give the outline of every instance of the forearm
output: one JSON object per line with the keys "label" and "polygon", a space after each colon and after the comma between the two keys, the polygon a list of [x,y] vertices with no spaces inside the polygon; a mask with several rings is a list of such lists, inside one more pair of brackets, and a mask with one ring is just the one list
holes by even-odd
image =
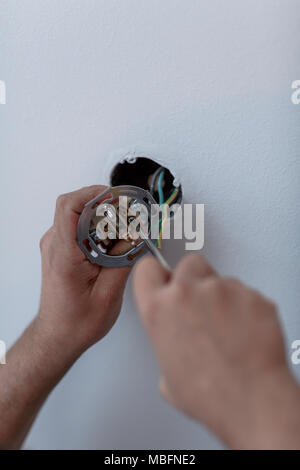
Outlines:
{"label": "forearm", "polygon": [[0,449],[16,449],[21,446],[40,408],[51,391],[77,358],[74,354],[65,354],[63,342],[56,339],[42,327],[38,317],[30,325],[8,353],[7,358],[7,364],[0,367]]}
{"label": "forearm", "polygon": [[229,421],[230,424],[227,429],[227,434],[225,440],[230,448],[239,449],[275,449],[291,450],[300,449],[300,389],[287,367],[275,375],[260,379],[258,378],[251,390],[249,387],[249,397],[245,397],[245,415],[238,418],[236,423],[233,415]]}
{"label": "forearm", "polygon": [[134,274],[134,290],[140,314],[152,340],[164,379],[161,391],[166,400],[190,416],[206,425],[211,430],[230,448],[241,449],[300,449],[300,388],[290,371],[286,360],[284,338],[277,312],[277,306],[261,295],[234,279],[220,277],[200,255],[190,255],[185,257],[169,275],[156,260],[150,258],[140,261]]}

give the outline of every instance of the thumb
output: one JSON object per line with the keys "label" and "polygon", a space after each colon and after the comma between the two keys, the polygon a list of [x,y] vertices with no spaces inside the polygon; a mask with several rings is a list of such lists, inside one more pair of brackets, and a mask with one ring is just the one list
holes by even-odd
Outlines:
{"label": "thumb", "polygon": [[144,309],[150,302],[157,291],[168,282],[170,275],[169,271],[165,270],[157,260],[152,256],[147,256],[137,263],[133,278],[133,287],[136,300],[139,310],[143,311]]}

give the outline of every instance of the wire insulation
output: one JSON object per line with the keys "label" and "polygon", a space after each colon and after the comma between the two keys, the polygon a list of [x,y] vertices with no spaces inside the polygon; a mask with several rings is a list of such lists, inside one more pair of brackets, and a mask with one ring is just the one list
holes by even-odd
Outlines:
{"label": "wire insulation", "polygon": [[163,205],[164,207],[164,216],[161,225],[160,229],[159,236],[157,243],[158,248],[161,248],[161,245],[163,233],[166,222],[168,218],[168,213],[167,209],[177,196],[180,190],[181,186],[178,186],[173,192],[171,195]]}
{"label": "wire insulation", "polygon": [[164,203],[164,195],[162,187],[162,184],[164,176],[164,171],[163,169],[159,175],[158,184],[159,203],[161,205],[165,204]]}
{"label": "wire insulation", "polygon": [[157,179],[160,173],[163,169],[163,167],[161,166],[157,168],[153,175],[152,180],[151,186],[150,188],[150,192],[153,196],[154,195]]}

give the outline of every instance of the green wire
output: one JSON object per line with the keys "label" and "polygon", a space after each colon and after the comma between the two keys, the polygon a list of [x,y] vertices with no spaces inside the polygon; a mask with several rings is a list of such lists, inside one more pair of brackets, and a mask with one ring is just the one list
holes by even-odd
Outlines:
{"label": "green wire", "polygon": [[[164,196],[162,188],[162,183],[164,175],[164,170],[162,170],[159,175],[158,183],[158,187],[159,201],[160,206],[162,206],[164,202]],[[159,232],[161,231],[162,225],[162,220],[160,220],[159,225]],[[157,241],[157,247],[159,243],[159,238]]]}
{"label": "green wire", "polygon": [[[175,189],[167,200],[164,205],[164,208],[168,205],[170,204],[168,203],[174,199],[173,197],[175,193],[178,193],[181,187],[180,185],[177,189],[176,187]],[[158,248],[160,244],[160,240],[162,235],[163,226],[165,217],[166,217],[166,213],[165,216],[161,221],[160,224],[159,237],[157,241],[157,246]]]}
{"label": "green wire", "polygon": [[[175,200],[174,195],[179,192],[180,188],[181,187],[175,188],[171,195],[169,197],[165,203],[164,200],[164,196],[162,187],[162,183],[164,175],[164,171],[163,169],[159,175],[158,184],[159,203],[161,207],[162,205],[165,211],[165,207],[169,205],[169,201],[170,203],[174,198]],[[162,233],[164,219],[165,219],[167,215],[165,212],[164,216],[160,222],[159,231],[159,238],[157,241],[157,246],[159,247],[160,240]]]}
{"label": "green wire", "polygon": [[156,185],[160,172],[163,171],[163,167],[160,166],[155,172],[153,175],[152,180],[151,186],[150,188],[150,192],[152,195],[154,194]]}
{"label": "green wire", "polygon": [[164,170],[159,174],[158,185],[159,203],[161,205],[163,205],[164,201],[164,196],[162,188],[162,183],[164,175]]}

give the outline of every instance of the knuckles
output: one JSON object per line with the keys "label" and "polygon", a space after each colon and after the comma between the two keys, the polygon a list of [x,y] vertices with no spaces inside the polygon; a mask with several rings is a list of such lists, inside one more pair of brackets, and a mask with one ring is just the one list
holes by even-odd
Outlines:
{"label": "knuckles", "polygon": [[224,286],[229,290],[234,291],[236,292],[242,289],[243,289],[243,287],[242,283],[238,280],[234,278],[227,278],[223,279]]}
{"label": "knuckles", "polygon": [[189,269],[193,270],[194,267],[197,266],[197,270],[198,274],[199,277],[204,278],[213,275],[214,272],[212,268],[204,258],[199,254],[193,253],[191,253],[184,256],[184,257],[176,269],[177,272],[181,274],[181,273],[185,273],[189,271]]}
{"label": "knuckles", "polygon": [[65,208],[67,204],[68,200],[68,194],[63,194],[59,195],[56,201],[56,208],[57,210],[61,210]]}
{"label": "knuckles", "polygon": [[51,237],[51,229],[49,229],[41,238],[39,244],[41,253],[45,251],[45,249],[48,245]]}
{"label": "knuckles", "polygon": [[175,305],[182,304],[180,303],[185,303],[190,299],[193,294],[193,286],[188,282],[180,280],[181,281],[175,280],[170,288],[170,290],[169,297]]}
{"label": "knuckles", "polygon": [[233,308],[233,304],[234,304],[245,295],[246,288],[238,281],[230,278],[225,278],[213,277],[208,279],[201,284],[200,290],[201,294],[209,303],[213,303],[214,307],[219,310],[223,310],[224,311]]}
{"label": "knuckles", "polygon": [[265,317],[269,316],[270,318],[277,314],[277,305],[271,301],[252,289],[247,287],[238,280],[231,278],[212,278],[204,283],[202,292],[213,301],[215,301],[224,308],[228,309],[232,309],[234,304],[242,306],[253,315],[261,318],[263,313]]}
{"label": "knuckles", "polygon": [[202,283],[202,292],[208,297],[209,297],[222,300],[225,296],[228,290],[228,286],[226,284],[223,279],[217,278],[212,278]]}

